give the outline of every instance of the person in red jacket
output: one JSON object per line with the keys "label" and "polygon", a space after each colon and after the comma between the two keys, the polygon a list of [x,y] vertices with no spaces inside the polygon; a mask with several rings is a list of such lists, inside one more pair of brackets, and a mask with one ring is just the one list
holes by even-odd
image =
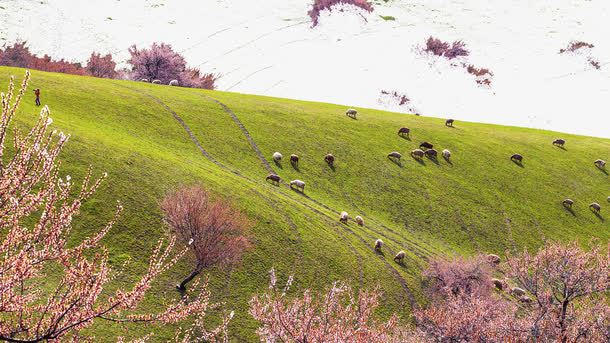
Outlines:
{"label": "person in red jacket", "polygon": [[35,88],[34,93],[36,97],[35,102],[36,102],[36,106],[40,106],[41,105],[40,98],[40,89],[36,89]]}

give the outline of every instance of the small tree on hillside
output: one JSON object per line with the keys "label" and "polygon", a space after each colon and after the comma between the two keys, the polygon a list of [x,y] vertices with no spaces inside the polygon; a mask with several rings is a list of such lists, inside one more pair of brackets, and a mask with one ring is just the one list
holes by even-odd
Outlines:
{"label": "small tree on hillside", "polygon": [[174,79],[180,79],[180,75],[186,70],[186,61],[179,53],[175,52],[169,44],[161,43],[153,43],[149,49],[138,49],[134,44],[128,50],[131,56],[128,62],[132,65],[133,79],[136,80],[145,79],[152,80],[157,79],[165,84]]}
{"label": "small tree on hillside", "polygon": [[249,220],[229,203],[223,200],[211,200],[208,193],[202,187],[194,186],[192,187],[182,188],[166,196],[161,205],[166,221],[170,227],[194,253],[196,260],[196,265],[193,271],[176,287],[182,291],[186,290],[186,285],[204,269],[213,265],[230,266],[240,260],[243,252],[252,245],[244,235],[246,231],[251,225]]}
{"label": "small tree on hillside", "polygon": [[312,27],[317,26],[319,22],[319,16],[322,11],[327,10],[331,11],[333,7],[339,5],[351,5],[361,9],[369,13],[373,11],[373,7],[371,3],[367,0],[314,0],[311,9],[307,12],[312,21]]}
{"label": "small tree on hillside", "polygon": [[116,67],[116,63],[113,61],[111,53],[103,56],[99,53],[93,52],[87,62],[85,69],[88,75],[103,78],[114,78],[117,76]]}
{"label": "small tree on hillside", "polygon": [[[57,159],[68,138],[64,133],[49,132],[50,120],[48,107],[42,110],[39,120],[25,136],[15,130],[12,134],[13,149],[7,149],[11,125],[26,89],[29,76],[28,71],[20,89],[16,90],[12,78],[7,94],[1,93],[0,151],[0,341],[31,342],[65,340],[78,340],[84,336],[83,330],[97,321],[156,323],[175,323],[194,315],[204,315],[209,305],[209,292],[204,290],[192,299],[173,301],[159,313],[142,312],[138,307],[157,276],[172,267],[183,253],[172,255],[172,249],[176,242],[172,237],[167,245],[160,241],[152,254],[146,273],[130,289],[113,283],[112,292],[106,287],[115,274],[109,264],[107,251],[100,243],[116,221],[122,209],[118,204],[114,216],[106,226],[86,239],[68,244],[73,219],[79,212],[83,203],[93,195],[103,179],[91,182],[91,171],[87,174],[79,191],[75,190],[69,176],[61,177]],[[226,319],[216,331],[206,332],[200,318],[198,330],[202,336],[212,340],[226,325]],[[186,330],[182,335],[187,338],[193,331]]]}

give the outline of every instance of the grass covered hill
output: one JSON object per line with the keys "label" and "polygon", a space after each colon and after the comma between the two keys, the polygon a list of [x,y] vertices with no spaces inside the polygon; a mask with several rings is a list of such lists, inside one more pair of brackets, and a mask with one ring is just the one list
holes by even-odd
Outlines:
{"label": "grass covered hill", "polygon": [[[380,286],[384,294],[381,316],[398,310],[407,321],[411,307],[425,302],[420,283],[421,272],[431,256],[456,254],[495,253],[539,246],[546,239],[587,243],[594,236],[606,242],[610,236],[610,175],[592,164],[598,158],[610,161],[610,140],[529,129],[460,122],[452,128],[444,126],[444,120],[360,108],[357,120],[345,116],[346,106],[75,76],[33,71],[29,89],[41,88],[42,102],[51,108],[54,128],[72,135],[62,156],[63,172],[80,181],[90,164],[97,173],[108,172],[109,177],[78,219],[74,235],[81,238],[104,224],[112,216],[116,199],[126,207],[121,219],[105,240],[113,264],[119,266],[131,258],[130,273],[120,276],[115,283],[130,282],[146,268],[147,257],[158,239],[167,233],[158,203],[166,193],[181,184],[201,184],[217,195],[230,200],[257,223],[250,234],[255,248],[246,254],[240,266],[229,272],[213,269],[207,271],[214,298],[237,312],[229,330],[237,340],[254,340],[256,324],[247,313],[249,299],[268,285],[268,270],[274,267],[283,278],[294,273],[296,290],[308,287],[322,289],[335,280],[344,280],[358,288]],[[173,286],[189,271],[192,262],[187,258],[160,280],[144,305],[152,309],[177,294]],[[446,148],[452,152],[451,164],[443,159],[416,161],[408,154],[423,141],[432,142],[439,151]],[[23,128],[33,123],[38,113],[32,92],[22,105],[16,123]],[[278,187],[264,181],[269,172],[277,173],[286,182],[296,178],[306,182],[305,195],[291,190],[285,182]],[[104,324],[94,327],[99,338],[110,332],[137,337],[151,328],[131,327],[126,333],[121,326]],[[342,224],[337,220],[341,210],[364,218],[366,225]],[[23,69],[0,67],[0,79],[8,81],[9,75],[23,76]],[[384,255],[375,254],[372,247],[376,238],[385,240]],[[402,249],[408,254],[404,266],[393,262],[393,255]],[[386,157],[391,150],[403,153],[402,164],[395,164]],[[173,327],[154,330],[156,339],[171,337]],[[400,126],[411,128],[410,140],[396,135]],[[276,150],[284,154],[284,161],[276,166],[270,157]],[[603,206],[598,217],[587,208],[594,200]],[[322,159],[329,152],[337,158],[332,170]],[[525,156],[522,167],[509,160],[514,152]],[[288,161],[291,153],[301,156],[298,168],[293,168]],[[571,213],[560,202],[566,197],[576,201]],[[566,138],[565,150],[550,144],[557,137]]]}

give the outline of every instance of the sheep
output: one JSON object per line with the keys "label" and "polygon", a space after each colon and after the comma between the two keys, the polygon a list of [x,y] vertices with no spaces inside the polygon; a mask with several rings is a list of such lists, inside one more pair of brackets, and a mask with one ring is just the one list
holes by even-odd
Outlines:
{"label": "sheep", "polygon": [[424,155],[425,154],[423,150],[419,149],[416,149],[412,150],[411,153],[410,153],[412,157],[417,159],[421,159]]}
{"label": "sheep", "polygon": [[331,154],[330,153],[326,155],[325,155],[324,159],[327,164],[332,167],[334,166],[335,157]]}
{"label": "sheep", "polygon": [[358,112],[354,109],[349,109],[346,111],[346,115],[351,118],[356,119],[357,113]]}
{"label": "sheep", "polygon": [[504,286],[504,284],[501,280],[494,278],[492,278],[491,281],[495,287],[499,290],[503,290]]}
{"label": "sheep", "polygon": [[339,221],[345,224],[347,224],[349,216],[347,212],[344,211],[340,213],[340,216]]}
{"label": "sheep", "polygon": [[603,169],[605,167],[606,163],[606,161],[599,159],[597,159],[594,163],[598,168]]}
{"label": "sheep", "polygon": [[393,260],[398,263],[402,263],[406,256],[406,253],[403,251],[399,251],[395,256]]}
{"label": "sheep", "polygon": [[179,84],[178,80],[174,80],[176,79],[172,80],[167,84],[170,86],[178,86]]}
{"label": "sheep", "polygon": [[358,215],[358,216],[355,217],[355,219],[356,223],[360,226],[364,226],[364,221],[362,217]]}
{"label": "sheep", "polygon": [[154,84],[161,84],[161,81],[157,79],[156,79],[151,82]]}
{"label": "sheep", "polygon": [[513,161],[517,161],[517,162],[521,163],[523,159],[523,156],[519,154],[515,153],[516,154],[511,155],[510,159]]}
{"label": "sheep", "polygon": [[301,189],[301,192],[304,193],[305,183],[304,181],[298,180],[292,180],[290,183],[290,187],[292,190],[293,186],[295,186],[297,190]]}
{"label": "sheep", "polygon": [[492,264],[497,265],[501,262],[501,258],[497,255],[493,254],[488,254],[487,257],[486,256],[488,262]]}
{"label": "sheep", "polygon": [[607,201],[610,202],[610,196],[608,196]]}
{"label": "sheep", "polygon": [[556,139],[551,143],[556,146],[563,147],[565,143],[565,140],[563,139]]}
{"label": "sheep", "polygon": [[390,153],[386,156],[390,159],[394,159],[398,161],[400,161],[400,160],[402,156],[399,152],[394,151]]}
{"label": "sheep", "polygon": [[531,298],[527,296],[521,296],[523,297],[519,297],[519,300],[524,303],[528,303],[528,304],[533,302],[532,298]]}
{"label": "sheep", "polygon": [[377,239],[375,242],[375,246],[374,247],[375,251],[380,252],[383,245],[384,244],[382,240],[381,239]]}
{"label": "sheep", "polygon": [[274,184],[275,183],[279,185],[279,184],[281,180],[280,176],[279,176],[275,174],[270,174],[266,177],[266,181],[267,181],[271,180]]}
{"label": "sheep", "polygon": [[601,209],[601,205],[599,203],[595,202],[594,202],[590,204],[589,207],[592,211],[599,213]]}
{"label": "sheep", "polygon": [[144,82],[149,82],[149,80],[145,78],[143,78],[139,81]]}
{"label": "sheep", "polygon": [[446,126],[453,127],[454,119],[447,119],[445,123]]}
{"label": "sheep", "polygon": [[290,159],[291,164],[296,165],[298,165],[299,160],[299,156],[295,154],[291,154]]}
{"label": "sheep", "polygon": [[451,156],[451,152],[447,149],[444,149],[442,152],[442,156],[447,160],[449,160]]}
{"label": "sheep", "polygon": [[425,152],[426,156],[430,157],[428,158],[436,159],[438,154],[436,150],[434,149],[427,149]]}
{"label": "sheep", "polygon": [[398,130],[398,135],[400,136],[404,136],[402,135],[409,137],[410,131],[410,129],[406,127],[403,127]]}
{"label": "sheep", "polygon": [[282,154],[278,152],[274,152],[272,156],[272,157],[274,161],[274,162],[279,163],[282,159]]}
{"label": "sheep", "polygon": [[432,149],[433,148],[433,144],[432,144],[428,142],[422,142],[419,147],[420,149],[424,150],[428,149]]}
{"label": "sheep", "polygon": [[511,290],[511,294],[512,294],[518,297],[521,297],[525,295],[525,290],[524,290],[521,288],[517,287],[513,287]]}
{"label": "sheep", "polygon": [[571,208],[574,202],[572,199],[567,198],[562,201],[562,205],[567,208]]}

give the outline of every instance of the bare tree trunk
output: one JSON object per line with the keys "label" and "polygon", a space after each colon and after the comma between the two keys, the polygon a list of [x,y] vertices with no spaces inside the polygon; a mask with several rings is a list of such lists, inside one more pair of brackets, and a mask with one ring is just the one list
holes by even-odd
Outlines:
{"label": "bare tree trunk", "polygon": [[179,284],[175,287],[180,291],[182,292],[186,291],[186,284],[193,280],[196,276],[200,274],[203,268],[203,264],[197,264],[196,268]]}

